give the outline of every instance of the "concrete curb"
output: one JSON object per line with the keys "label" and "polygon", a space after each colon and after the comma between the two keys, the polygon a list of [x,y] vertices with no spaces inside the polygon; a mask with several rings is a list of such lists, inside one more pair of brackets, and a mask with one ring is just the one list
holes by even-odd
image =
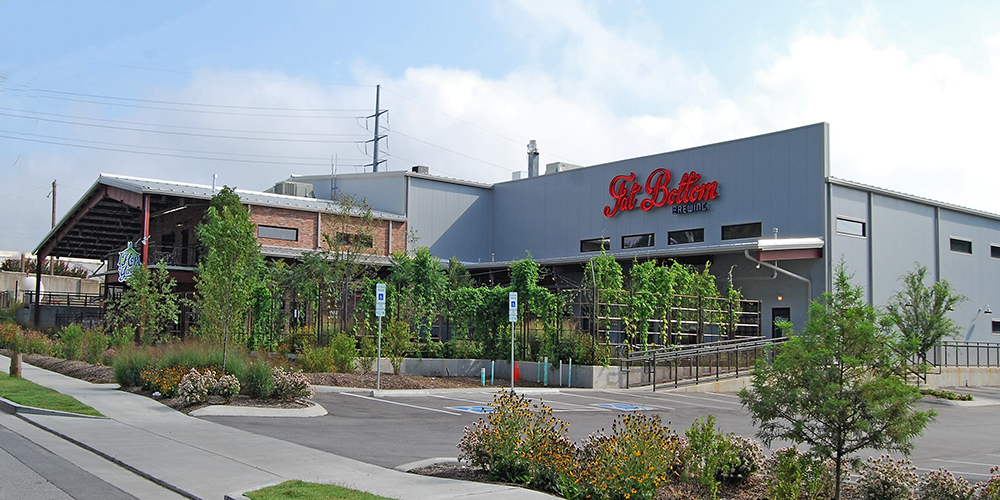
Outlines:
{"label": "concrete curb", "polygon": [[62,411],[24,406],[4,398],[0,397],[0,411],[7,413],[16,415],[21,414],[30,414],[56,416],[61,416],[92,419],[104,419],[108,417],[85,415]]}
{"label": "concrete curb", "polygon": [[393,468],[395,470],[402,472],[408,472],[414,469],[425,467],[438,464],[460,464],[464,463],[455,458],[449,457],[440,457],[436,458],[431,458],[400,465]]}
{"label": "concrete curb", "polygon": [[993,406],[1000,405],[1000,400],[996,400],[977,397],[971,401],[967,401],[951,400],[925,396],[920,401],[932,404],[948,406],[965,407],[974,407]]}
{"label": "concrete curb", "polygon": [[213,405],[207,406],[190,412],[190,415],[199,417],[214,416],[270,417],[307,418],[327,415],[328,413],[324,407],[310,400],[311,406],[304,408],[264,408],[245,406]]}

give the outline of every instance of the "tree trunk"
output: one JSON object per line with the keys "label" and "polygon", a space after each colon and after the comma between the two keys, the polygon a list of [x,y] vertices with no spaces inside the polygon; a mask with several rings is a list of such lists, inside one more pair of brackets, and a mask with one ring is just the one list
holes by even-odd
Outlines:
{"label": "tree trunk", "polygon": [[835,478],[835,491],[834,500],[840,500],[841,481],[842,465],[843,458],[841,453],[838,451],[835,459],[836,463]]}
{"label": "tree trunk", "polygon": [[14,352],[11,357],[10,363],[9,376],[13,378],[22,378],[22,354],[19,352]]}

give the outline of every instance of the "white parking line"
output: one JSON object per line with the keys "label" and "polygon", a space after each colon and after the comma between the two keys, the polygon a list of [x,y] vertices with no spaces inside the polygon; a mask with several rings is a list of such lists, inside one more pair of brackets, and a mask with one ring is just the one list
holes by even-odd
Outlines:
{"label": "white parking line", "polygon": [[[702,408],[709,408],[721,410],[731,410],[734,408],[710,405],[706,404],[696,403],[680,400],[668,400],[672,404],[679,404],[697,407]],[[636,394],[633,397],[663,401],[664,397],[645,396]]]}
{"label": "white parking line", "polygon": [[410,404],[387,400],[380,398],[374,398],[367,396],[345,392],[340,392],[340,394],[353,397],[379,402],[398,405],[408,407],[420,409],[435,412],[443,413],[456,416],[461,416],[461,413],[452,412],[444,410],[419,406]]}
{"label": "white parking line", "polygon": [[[962,477],[968,478],[969,476],[992,477],[987,473],[969,472],[948,470],[953,474],[957,476]],[[918,470],[923,471],[934,471],[938,469],[933,469],[918,467],[914,467]]]}
{"label": "white parking line", "polygon": [[[606,397],[601,397],[587,396],[579,394],[573,393],[565,393],[563,395],[595,400],[612,403],[632,404],[631,402],[613,399]],[[662,405],[644,405],[646,406],[650,406],[657,410],[676,410],[676,408],[666,406]],[[633,396],[641,397],[642,396],[634,395]]]}
{"label": "white parking line", "polygon": [[997,465],[995,464],[991,464],[971,462],[960,461],[943,459],[930,459],[933,461],[954,463],[966,465],[975,465],[979,466],[992,467]]}

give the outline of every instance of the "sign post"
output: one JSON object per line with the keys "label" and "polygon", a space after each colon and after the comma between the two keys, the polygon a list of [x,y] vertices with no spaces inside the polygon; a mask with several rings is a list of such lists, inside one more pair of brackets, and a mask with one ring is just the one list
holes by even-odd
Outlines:
{"label": "sign post", "polygon": [[511,370],[511,392],[514,393],[514,373],[515,369],[514,352],[514,327],[517,320],[518,307],[517,300],[518,302],[517,292],[509,292],[509,320],[511,324],[511,362],[510,366]]}
{"label": "sign post", "polygon": [[376,304],[375,313],[378,318],[378,336],[377,359],[376,365],[377,379],[377,390],[380,390],[381,364],[381,348],[382,326],[382,319],[385,315],[385,307],[386,285],[382,283],[378,283],[376,286]]}

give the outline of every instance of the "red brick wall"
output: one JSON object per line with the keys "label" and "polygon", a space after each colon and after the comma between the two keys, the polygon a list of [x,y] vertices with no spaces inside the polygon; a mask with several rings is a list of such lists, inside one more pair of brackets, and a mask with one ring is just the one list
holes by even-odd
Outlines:
{"label": "red brick wall", "polygon": [[317,216],[316,212],[301,211],[289,209],[257,206],[251,206],[251,221],[258,225],[298,229],[297,241],[257,237],[259,244],[293,248],[316,249],[316,230]]}
{"label": "red brick wall", "polygon": [[[354,218],[345,222],[342,218],[329,214],[323,214],[322,221],[323,233],[334,237],[339,232],[357,234],[363,230],[360,220]],[[389,247],[389,221],[376,220],[372,229],[373,237],[373,248],[368,252],[378,255],[386,256],[390,254]],[[392,222],[392,251],[401,251],[405,249],[405,222]],[[326,248],[326,241],[321,244]]]}

